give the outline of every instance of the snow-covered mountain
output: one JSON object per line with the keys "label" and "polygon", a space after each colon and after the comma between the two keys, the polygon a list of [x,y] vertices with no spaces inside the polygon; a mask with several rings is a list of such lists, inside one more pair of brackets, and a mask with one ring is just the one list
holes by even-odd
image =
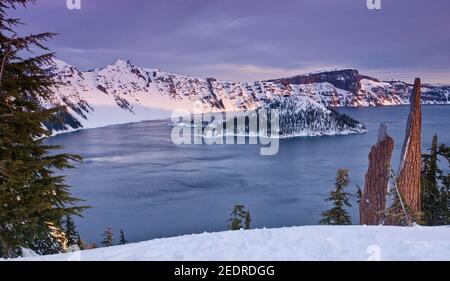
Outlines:
{"label": "snow-covered mountain", "polygon": [[[194,101],[200,101],[202,111],[209,112],[254,110],[279,97],[306,96],[326,106],[371,106],[408,104],[412,85],[398,81],[382,82],[374,78],[362,75],[357,70],[348,69],[319,72],[287,78],[266,81],[248,82],[221,81],[213,78],[197,78],[168,73],[160,70],[137,67],[124,60],[118,60],[111,65],[89,71],[82,72],[75,67],[58,60],[55,69],[55,78],[59,84],[54,90],[55,94],[50,103],[54,105],[66,105],[69,110],[65,117],[66,128],[54,127],[55,130],[71,130],[79,128],[89,128],[168,117],[175,108],[184,108],[192,111]],[[423,86],[423,102],[427,104],[450,104],[450,86]]]}
{"label": "snow-covered mountain", "polygon": [[[283,87],[286,91],[308,96],[324,104],[334,107],[344,106],[351,107],[384,106],[387,105],[404,105],[409,104],[409,98],[414,85],[399,81],[381,81],[375,78],[360,74],[356,69],[336,69],[292,77],[267,81]],[[422,90],[422,104],[450,104],[450,85],[423,85]]]}

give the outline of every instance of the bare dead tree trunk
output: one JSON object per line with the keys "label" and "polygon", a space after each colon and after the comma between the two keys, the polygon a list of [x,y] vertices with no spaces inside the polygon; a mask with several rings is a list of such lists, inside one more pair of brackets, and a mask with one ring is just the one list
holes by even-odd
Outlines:
{"label": "bare dead tree trunk", "polygon": [[416,78],[412,94],[410,100],[411,103],[410,112],[408,119],[405,138],[402,150],[400,166],[397,175],[398,176],[397,181],[399,191],[410,211],[417,214],[421,209],[421,190],[420,186],[421,164],[421,130],[422,124],[421,101],[421,82],[419,78]]}
{"label": "bare dead tree trunk", "polygon": [[364,190],[361,197],[360,206],[360,224],[371,225],[378,225],[383,218],[386,205],[386,196],[388,191],[388,187],[390,168],[390,163],[392,154],[394,147],[394,139],[387,134],[387,125],[381,123],[379,133],[378,142],[373,146],[369,155],[369,165],[367,173],[366,173]]}

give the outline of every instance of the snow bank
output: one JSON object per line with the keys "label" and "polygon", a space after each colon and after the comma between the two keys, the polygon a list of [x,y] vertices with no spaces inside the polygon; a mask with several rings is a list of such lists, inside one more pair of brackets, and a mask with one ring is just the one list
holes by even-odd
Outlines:
{"label": "snow bank", "polygon": [[173,260],[188,261],[234,261],[301,260],[313,261],[324,260],[450,260],[450,227],[419,227],[357,226],[307,226],[286,228],[232,231],[213,233],[208,233],[153,240],[144,242],[52,256],[34,257],[23,258],[18,260],[75,261],[169,261]]}

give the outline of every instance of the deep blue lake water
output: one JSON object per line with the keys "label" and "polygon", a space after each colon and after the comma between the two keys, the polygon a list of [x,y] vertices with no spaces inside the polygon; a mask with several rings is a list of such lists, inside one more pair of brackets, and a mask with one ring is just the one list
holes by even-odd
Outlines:
{"label": "deep blue lake water", "polygon": [[[306,137],[281,140],[279,153],[274,156],[260,156],[260,147],[256,145],[193,145],[177,146],[172,143],[170,137],[171,128],[165,125],[165,121],[152,121],[87,130],[56,136],[48,141],[53,144],[63,144],[66,151],[82,154],[85,163],[77,165],[77,169],[66,171],[68,183],[73,186],[72,191],[75,196],[84,199],[92,208],[85,212],[85,218],[76,219],[82,238],[88,242],[100,241],[103,232],[107,225],[111,225],[116,233],[123,228],[130,242],[177,235],[226,230],[228,215],[235,203],[242,203],[250,209],[254,228],[317,224],[320,219],[320,213],[330,206],[324,200],[332,187],[337,168],[349,168],[351,181],[348,191],[355,192],[357,183],[362,186],[368,163],[368,156],[371,146],[376,142],[379,124],[386,121],[389,125],[389,134],[395,138],[396,144],[393,160],[394,170],[398,165],[409,107],[396,106],[377,108],[344,108],[339,110],[366,124],[369,131],[367,134],[329,137]],[[437,133],[441,143],[450,144],[450,106],[423,106],[423,148],[429,148],[433,134]],[[357,208],[355,203],[351,211],[354,222],[358,223]]]}

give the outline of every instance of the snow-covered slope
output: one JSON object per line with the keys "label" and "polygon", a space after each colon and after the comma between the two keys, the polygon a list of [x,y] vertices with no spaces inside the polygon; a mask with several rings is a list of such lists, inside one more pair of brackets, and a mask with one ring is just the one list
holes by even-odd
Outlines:
{"label": "snow-covered slope", "polygon": [[[274,99],[281,97],[299,95],[308,97],[326,106],[371,106],[401,104],[408,104],[412,85],[397,81],[391,82],[381,82],[371,77],[360,75],[357,70],[349,69],[319,72],[288,78],[267,81],[247,82],[222,81],[212,78],[198,78],[172,74],[156,69],[150,69],[133,66],[129,61],[119,60],[105,67],[84,72],[61,61],[56,61],[55,76],[59,84],[54,90],[55,94],[51,104],[67,105],[69,113],[65,118],[67,128],[54,128],[67,130],[79,128],[89,128],[122,123],[169,117],[173,109],[178,108],[193,110],[193,102],[200,101],[204,112],[253,110],[260,107]],[[450,86],[424,86],[423,102],[429,104],[450,104]]]}
{"label": "snow-covered slope", "polygon": [[153,240],[139,243],[51,256],[23,258],[19,260],[92,261],[134,261],[138,260],[151,261],[204,261],[215,260],[238,261],[289,260],[306,260],[310,261],[327,260],[450,260],[450,227],[419,227],[357,226],[307,226],[289,228],[231,231],[216,233],[208,233]]}

